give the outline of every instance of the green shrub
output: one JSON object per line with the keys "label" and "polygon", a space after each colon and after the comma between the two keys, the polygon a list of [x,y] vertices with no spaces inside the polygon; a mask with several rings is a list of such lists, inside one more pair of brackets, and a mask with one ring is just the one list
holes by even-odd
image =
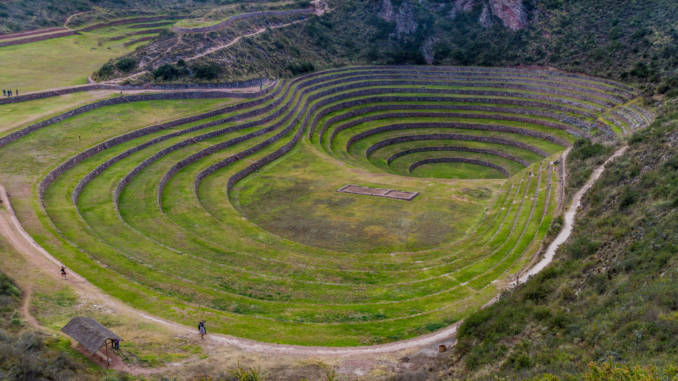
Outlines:
{"label": "green shrub", "polygon": [[97,76],[104,79],[109,77],[114,74],[115,70],[114,66],[110,62],[105,64],[97,71]]}
{"label": "green shrub", "polygon": [[287,70],[294,76],[312,72],[316,69],[315,68],[313,64],[309,62],[300,62],[296,63],[292,63],[287,66]]}
{"label": "green shrub", "polygon": [[132,71],[137,65],[137,60],[133,58],[129,57],[124,57],[126,58],[122,58],[116,62],[115,66],[121,71],[126,73]]}
{"label": "green shrub", "polygon": [[182,68],[175,66],[171,64],[166,64],[159,67],[153,71],[153,75],[155,79],[159,79],[165,81],[170,81],[178,79],[179,77],[187,74],[186,68]]}
{"label": "green shrub", "polygon": [[209,63],[193,65],[192,69],[196,78],[208,80],[217,79],[222,72],[222,67],[215,63],[211,62]]}
{"label": "green shrub", "polygon": [[579,259],[590,256],[597,251],[600,246],[599,242],[595,241],[587,235],[583,234],[579,234],[575,236],[575,238],[570,240],[570,242],[565,245],[565,250],[569,256],[575,259]]}

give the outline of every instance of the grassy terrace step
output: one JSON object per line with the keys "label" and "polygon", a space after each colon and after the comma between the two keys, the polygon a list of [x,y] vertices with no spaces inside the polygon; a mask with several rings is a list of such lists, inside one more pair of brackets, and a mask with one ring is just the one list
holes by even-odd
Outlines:
{"label": "grassy terrace step", "polygon": [[[445,156],[447,157],[429,158],[417,161],[411,164],[408,168],[408,172],[411,173],[420,167],[432,164],[449,163],[457,163],[470,164],[476,166],[487,167],[495,170],[505,177],[509,177],[509,170],[501,166],[490,161],[475,159],[476,158],[453,157]],[[495,176],[491,174],[484,174],[482,178],[495,178]],[[459,178],[464,178],[460,176],[456,176]]]}
{"label": "grassy terrace step", "polygon": [[[59,117],[11,136],[0,148],[0,158],[42,145],[52,164],[43,172],[24,160],[9,168],[35,190],[31,199],[19,204],[22,217],[35,215],[40,223],[27,225],[36,240],[75,271],[122,300],[148,312],[185,324],[198,316],[209,319],[215,331],[267,341],[319,345],[360,345],[398,340],[429,332],[468,315],[497,294],[493,282],[509,279],[536,254],[555,213],[558,178],[550,161],[577,137],[610,127],[598,121],[616,109],[638,125],[648,118],[634,102],[620,108],[636,95],[633,89],[588,77],[540,70],[420,67],[350,67],[313,73],[280,83],[263,93],[218,106],[215,100],[203,100],[205,106],[191,115],[177,114],[177,120],[133,123],[99,118],[131,111],[137,118],[146,101],[112,105],[104,103]],[[335,190],[347,184],[421,192],[410,202],[339,193]],[[64,137],[84,134],[84,139],[63,147]],[[88,130],[88,121],[95,117],[102,130]]]}
{"label": "grassy terrace step", "polygon": [[[518,121],[529,123],[543,124],[545,126],[564,130],[574,135],[582,135],[587,133],[578,130],[579,123],[576,123],[573,117],[533,108],[527,109],[503,106],[501,107],[478,104],[473,105],[451,104],[373,104],[367,106],[356,108],[344,113],[333,113],[331,118],[327,119],[323,125],[318,140],[323,142],[323,137],[329,127],[341,122],[359,120],[376,115],[393,115],[398,113],[398,117],[408,117],[403,113],[410,112],[414,117],[423,116],[434,116],[446,114],[452,115],[449,111],[453,111],[462,117],[480,118],[484,115],[486,120],[488,116],[496,117],[500,119]],[[336,135],[338,129],[335,128],[332,136]]]}

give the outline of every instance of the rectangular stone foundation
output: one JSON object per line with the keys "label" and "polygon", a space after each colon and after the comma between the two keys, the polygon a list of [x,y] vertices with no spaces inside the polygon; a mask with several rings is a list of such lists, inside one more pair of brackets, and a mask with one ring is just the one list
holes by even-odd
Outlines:
{"label": "rectangular stone foundation", "polygon": [[375,188],[371,188],[362,186],[354,185],[349,184],[344,186],[337,190],[339,192],[355,194],[375,196],[409,201],[415,198],[419,193],[417,192],[410,192],[393,190],[389,189]]}

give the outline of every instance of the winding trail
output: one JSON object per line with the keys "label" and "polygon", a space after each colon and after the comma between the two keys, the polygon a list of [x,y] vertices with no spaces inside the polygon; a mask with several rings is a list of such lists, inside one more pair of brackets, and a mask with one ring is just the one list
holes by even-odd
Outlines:
{"label": "winding trail", "polygon": [[260,34],[264,32],[268,29],[277,29],[287,27],[299,23],[307,21],[307,19],[303,19],[283,24],[272,26],[265,28],[261,28],[253,32],[239,36],[235,38],[229,42],[223,45],[219,45],[211,48],[203,52],[191,57],[185,59],[185,61],[191,61],[213,53],[217,51],[225,49],[230,47],[241,41],[242,39],[252,37]]}
{"label": "winding trail", "polygon": [[[307,356],[371,355],[382,354],[427,347],[432,350],[442,343],[453,344],[461,321],[436,332],[406,340],[386,344],[358,347],[316,347],[267,343],[220,334],[210,334],[207,338],[214,344],[234,346],[246,352]],[[16,250],[24,255],[31,264],[44,270],[53,277],[59,278],[58,270],[61,263],[44,249],[24,230],[16,216],[5,188],[0,185],[0,199],[4,208],[0,210],[0,232]],[[552,262],[557,249],[571,234],[575,215],[584,195],[601,176],[607,164],[623,154],[628,147],[624,146],[618,150],[599,167],[595,169],[588,181],[575,195],[565,215],[565,224],[560,233],[547,249],[543,258],[518,278],[509,288],[525,282]],[[79,275],[70,271],[69,276],[69,283],[80,292],[86,295],[98,298],[114,309],[159,324],[180,334],[194,334],[195,329],[157,317],[135,309],[115,299],[90,283]],[[29,318],[28,301],[22,309],[32,325],[39,326],[35,319]],[[496,301],[498,297],[485,305],[487,306]]]}
{"label": "winding trail", "polygon": [[600,177],[608,164],[623,154],[627,150],[628,146],[624,145],[613,153],[602,165],[595,169],[586,183],[574,195],[570,206],[564,215],[564,223],[560,232],[547,248],[541,260],[528,270],[523,273],[518,279],[516,285],[524,283],[531,277],[537,274],[549,265],[554,259],[557,249],[568,239],[572,232],[574,225],[576,213],[581,204],[581,200],[586,193],[595,183]]}

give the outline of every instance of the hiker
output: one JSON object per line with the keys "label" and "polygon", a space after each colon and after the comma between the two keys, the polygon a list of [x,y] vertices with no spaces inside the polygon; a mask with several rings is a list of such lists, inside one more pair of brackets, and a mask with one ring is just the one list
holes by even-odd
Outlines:
{"label": "hiker", "polygon": [[8,97],[11,97],[12,95],[12,91],[10,90],[8,90]]}
{"label": "hiker", "polygon": [[63,279],[67,279],[67,275],[66,271],[65,266],[62,265],[60,270],[61,276]]}
{"label": "hiker", "polygon": [[19,96],[19,91],[17,88],[15,91],[15,95],[18,96]]}
{"label": "hiker", "polygon": [[112,346],[114,350],[119,350],[120,348],[119,344],[120,346],[119,340],[115,339],[114,341],[113,339]]}
{"label": "hiker", "polygon": [[6,91],[7,90],[3,89],[3,96],[6,96]]}
{"label": "hiker", "polygon": [[204,339],[204,337],[206,334],[205,320],[201,320],[198,325],[198,328],[201,339]]}

